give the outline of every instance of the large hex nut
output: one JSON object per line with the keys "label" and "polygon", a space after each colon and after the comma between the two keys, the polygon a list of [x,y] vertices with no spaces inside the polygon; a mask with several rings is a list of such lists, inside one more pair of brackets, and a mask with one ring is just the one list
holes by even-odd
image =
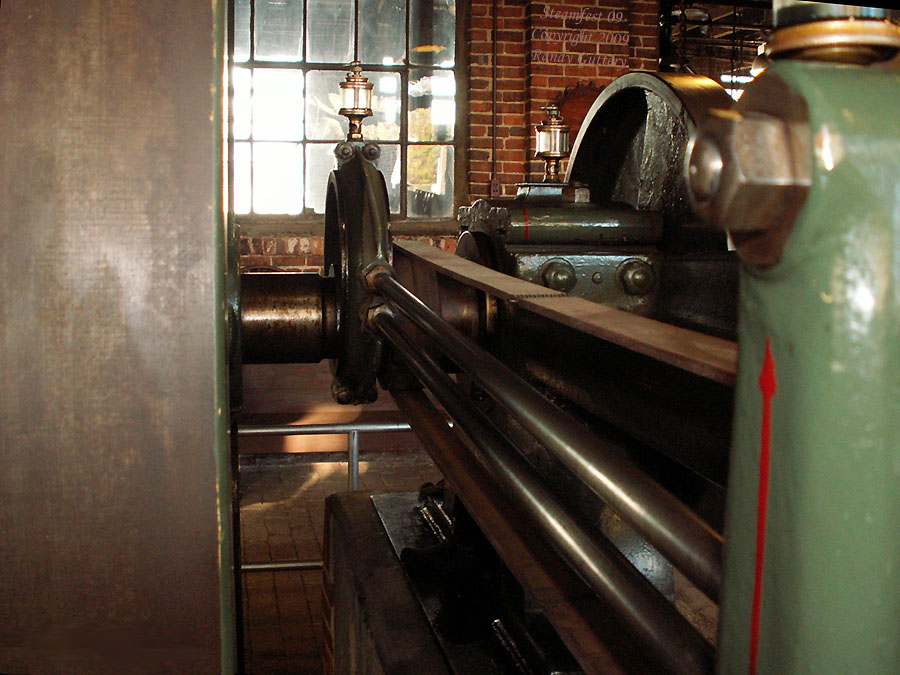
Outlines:
{"label": "large hex nut", "polygon": [[695,139],[690,145],[687,167],[689,187],[695,210],[716,226],[731,231],[759,231],[774,227],[787,217],[792,218],[804,201],[811,179],[809,128],[805,122],[791,122],[775,116],[754,111],[745,112],[712,110]]}

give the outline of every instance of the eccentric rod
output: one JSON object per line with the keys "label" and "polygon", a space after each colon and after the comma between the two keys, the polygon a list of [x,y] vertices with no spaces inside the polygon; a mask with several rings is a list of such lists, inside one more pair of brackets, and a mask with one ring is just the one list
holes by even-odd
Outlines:
{"label": "eccentric rod", "polygon": [[454,329],[399,283],[383,268],[372,271],[369,281],[372,287],[430,337],[443,352],[465,371],[547,449],[680,570],[711,599],[718,601],[722,576],[722,537],[670,493],[612,450],[583,425],[555,406],[511,369]]}
{"label": "eccentric rod", "polygon": [[388,311],[379,311],[372,318],[372,326],[395,346],[400,356],[470,438],[476,439],[481,462],[486,465],[503,489],[527,512],[556,550],[576,571],[594,592],[608,602],[627,627],[648,649],[655,660],[671,672],[684,673],[711,672],[714,659],[713,649],[662,594],[602,535],[588,533],[543,484],[536,470],[522,457],[511,443],[472,402],[434,361],[419,349]]}

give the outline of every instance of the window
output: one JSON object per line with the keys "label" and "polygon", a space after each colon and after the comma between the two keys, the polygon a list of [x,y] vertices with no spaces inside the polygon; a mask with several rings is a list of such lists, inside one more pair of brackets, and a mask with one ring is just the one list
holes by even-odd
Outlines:
{"label": "window", "polygon": [[334,166],[333,146],[347,137],[347,120],[339,115],[339,86],[354,59],[363,63],[363,73],[373,84],[373,116],[363,121],[364,138],[377,141],[382,151],[377,166],[385,176],[392,213],[400,217],[450,217],[453,211],[456,76],[455,72],[456,0],[305,0],[234,0],[233,127],[234,210],[238,214],[310,215],[323,213],[328,174]]}

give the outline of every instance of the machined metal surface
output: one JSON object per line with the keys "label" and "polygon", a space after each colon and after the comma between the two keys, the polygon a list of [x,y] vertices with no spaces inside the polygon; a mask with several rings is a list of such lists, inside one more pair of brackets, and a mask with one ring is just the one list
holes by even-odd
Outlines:
{"label": "machined metal surface", "polygon": [[509,368],[457,333],[387,273],[380,273],[373,277],[373,287],[432,338],[440,349],[462,368],[582,481],[713,599],[717,598],[721,581],[722,538],[676,499],[604,445],[602,441],[549,401]]}
{"label": "machined metal surface", "polygon": [[[773,58],[787,58],[840,63],[867,64],[890,59],[900,51],[900,26],[890,21],[861,18],[849,18],[806,22],[778,28],[766,45],[766,54]],[[842,6],[851,10],[864,8]],[[842,7],[839,5],[826,5],[826,7]]]}
{"label": "machined metal surface", "polygon": [[540,527],[541,532],[593,590],[614,607],[621,622],[638,637],[659,664],[672,672],[708,672],[712,669],[713,649],[656,589],[604,538],[590,535],[568,513],[542,484],[535,471],[510,443],[451,381],[430,357],[420,352],[387,311],[381,311],[372,318],[374,327],[395,345],[402,358],[470,437],[477,439],[481,458],[503,488]]}
{"label": "machined metal surface", "polygon": [[317,560],[315,561],[283,561],[252,563],[242,563],[240,567],[241,572],[260,572],[293,571],[318,570],[323,568],[323,561]]}
{"label": "machined metal surface", "polygon": [[642,211],[654,211],[662,214],[670,225],[669,238],[677,238],[677,225],[694,221],[685,181],[681,171],[689,138],[711,108],[730,109],[732,101],[722,87],[712,80],[697,76],[643,73],[632,73],[619,78],[605,88],[588,112],[574,145],[566,176],[566,183],[576,181],[590,186],[592,203],[622,202]]}
{"label": "machined metal surface", "polygon": [[[781,61],[768,68],[763,77],[779,79],[790,93],[807,103],[812,142],[807,153],[812,172],[810,190],[776,264],[764,269],[745,264],[741,277],[740,362],[727,516],[726,582],[719,633],[719,666],[722,672],[745,672],[752,662],[758,672],[895,672],[900,661],[900,539],[896,535],[900,521],[900,257],[896,254],[900,235],[900,117],[900,78],[896,69]],[[742,101],[758,86],[767,89],[761,78],[748,87]]]}
{"label": "machined metal surface", "polygon": [[559,556],[542,542],[541,538],[516,507],[497,487],[490,474],[473,456],[468,446],[448,424],[446,414],[436,408],[422,391],[391,390],[398,405],[412,421],[416,432],[428,446],[430,454],[443,475],[513,574],[535,599],[579,663],[590,673],[646,672],[651,666],[644,651],[637,648],[633,639],[611,620],[608,609]]}
{"label": "machined metal surface", "polygon": [[801,203],[810,182],[809,150],[811,141],[802,105],[799,101],[792,111],[787,93],[779,90],[775,79],[769,86],[766,108],[772,109],[771,100],[778,100],[783,115],[764,114],[750,106],[751,97],[732,111],[714,111],[709,115],[689,153],[688,172],[692,195],[704,216],[719,226],[734,231],[763,229],[774,226],[785,213],[798,208],[791,203],[797,199]]}
{"label": "machined metal surface", "polygon": [[[436,574],[417,574],[407,566],[405,570],[411,585],[445,657],[453,673],[479,675],[502,675],[505,671],[501,646],[488,639],[452,640],[445,636],[444,623],[440,619],[442,610],[441,591]],[[429,525],[420,515],[418,494],[414,493],[387,493],[372,495],[372,501],[398,559],[403,560],[403,550],[426,550],[435,546],[439,543]],[[469,580],[468,585],[474,584],[475,580]]]}
{"label": "machined metal surface", "polygon": [[0,595],[0,673],[236,672],[225,322],[225,232],[223,194],[226,3],[49,0],[41,4],[4,0],[0,9],[0,239]]}
{"label": "machined metal surface", "polygon": [[241,358],[243,363],[315,363],[337,355],[338,318],[333,278],[323,277],[316,273],[261,272],[240,274],[240,294]]}
{"label": "machined metal surface", "polygon": [[408,257],[464,284],[474,287],[499,300],[516,302],[517,306],[572,328],[708,379],[730,385],[734,383],[737,365],[737,346],[734,342],[698,333],[593,303],[505,275],[420,242],[405,241],[395,243],[396,254]]}
{"label": "machined metal surface", "polygon": [[371,299],[363,277],[367,269],[374,264],[389,265],[391,261],[389,225],[389,205],[383,176],[364,155],[365,147],[344,141],[335,148],[338,166],[329,177],[326,196],[324,250],[326,276],[334,279],[337,300],[339,352],[334,362],[333,398],[340,404],[356,404],[375,401],[377,397],[375,382],[377,372],[381,363],[382,349],[380,338],[365,329],[365,310]]}
{"label": "machined metal surface", "polygon": [[730,232],[739,252],[748,262],[760,266],[772,265],[777,261],[795,218],[802,207],[811,183],[813,139],[810,132],[806,103],[787,88],[780,79],[764,71],[732,111],[712,111],[691,142],[686,168],[695,210],[712,224]]}

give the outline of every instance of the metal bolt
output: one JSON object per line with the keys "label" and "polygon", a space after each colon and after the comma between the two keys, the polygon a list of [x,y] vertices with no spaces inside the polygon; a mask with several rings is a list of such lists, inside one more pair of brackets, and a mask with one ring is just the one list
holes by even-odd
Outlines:
{"label": "metal bolt", "polygon": [[348,388],[341,386],[333,387],[333,396],[335,401],[340,404],[346,405],[351,403],[351,394]]}
{"label": "metal bolt", "polygon": [[694,197],[699,201],[705,201],[711,198],[718,190],[723,170],[723,161],[720,150],[712,138],[704,135],[698,138],[691,153],[689,163],[689,184]]}
{"label": "metal bolt", "polygon": [[567,292],[575,286],[577,279],[575,271],[571,264],[566,261],[557,260],[549,263],[544,267],[541,273],[541,277],[545,286],[552,289]]}
{"label": "metal bolt", "polygon": [[345,142],[341,142],[335,148],[334,153],[337,158],[341,160],[348,160],[353,157],[355,149],[351,143]]}
{"label": "metal bolt", "polygon": [[380,156],[380,147],[372,143],[367,143],[362,150],[364,158],[370,161],[375,162]]}
{"label": "metal bolt", "polygon": [[601,272],[594,272],[591,278],[593,282],[593,283],[598,284],[602,283],[603,279],[603,276]]}
{"label": "metal bolt", "polygon": [[644,295],[651,291],[655,284],[655,274],[651,265],[644,260],[636,259],[631,259],[623,263],[619,268],[618,276],[626,293],[630,295]]}

